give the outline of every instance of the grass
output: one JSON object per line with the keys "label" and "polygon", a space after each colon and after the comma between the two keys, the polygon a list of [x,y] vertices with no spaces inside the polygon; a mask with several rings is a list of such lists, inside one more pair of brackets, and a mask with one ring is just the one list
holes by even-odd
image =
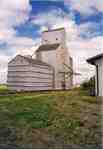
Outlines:
{"label": "grass", "polygon": [[0,84],[0,93],[3,93],[4,91],[4,93],[8,91],[9,91],[6,85],[2,84],[1,86]]}
{"label": "grass", "polygon": [[[70,91],[50,92],[20,93],[16,93],[12,95],[1,95],[0,98],[0,141],[2,146],[9,148],[13,148],[17,147],[22,148],[76,148],[80,147],[81,148],[101,148],[101,107],[102,101],[94,97],[88,96],[87,91],[77,88],[79,89],[74,89]],[[6,86],[1,86],[0,90],[2,94],[9,92]]]}

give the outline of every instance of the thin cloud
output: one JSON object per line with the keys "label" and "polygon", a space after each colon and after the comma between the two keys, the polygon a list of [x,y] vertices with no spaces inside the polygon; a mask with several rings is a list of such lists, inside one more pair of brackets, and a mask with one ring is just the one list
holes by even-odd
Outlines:
{"label": "thin cloud", "polygon": [[70,7],[72,12],[73,11],[75,10],[79,12],[83,15],[87,15],[85,16],[89,15],[92,15],[98,12],[103,12],[103,1],[101,0],[64,0],[64,3],[67,8]]}

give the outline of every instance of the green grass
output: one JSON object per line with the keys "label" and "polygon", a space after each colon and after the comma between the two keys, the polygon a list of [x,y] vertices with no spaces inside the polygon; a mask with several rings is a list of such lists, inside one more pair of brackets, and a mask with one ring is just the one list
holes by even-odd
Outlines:
{"label": "green grass", "polygon": [[[95,97],[88,96],[86,91],[79,89],[74,89],[70,91],[47,92],[25,93],[16,93],[12,95],[5,95],[0,96],[0,129],[6,129],[10,128],[15,130],[16,137],[13,142],[17,144],[20,148],[26,147],[27,148],[33,148],[37,147],[47,148],[51,148],[54,146],[54,148],[59,148],[57,147],[63,148],[67,145],[74,144],[78,145],[84,148],[89,146],[89,148],[100,148],[101,138],[101,104],[102,102]],[[0,89],[4,94],[8,91],[7,87],[2,86]],[[59,147],[62,140],[63,144]],[[9,139],[7,135],[6,140]],[[52,140],[52,139],[54,139],[54,145]],[[3,133],[1,136],[4,137]],[[4,139],[5,141],[5,136]]]}
{"label": "green grass", "polygon": [[0,93],[9,91],[6,85],[0,85]]}

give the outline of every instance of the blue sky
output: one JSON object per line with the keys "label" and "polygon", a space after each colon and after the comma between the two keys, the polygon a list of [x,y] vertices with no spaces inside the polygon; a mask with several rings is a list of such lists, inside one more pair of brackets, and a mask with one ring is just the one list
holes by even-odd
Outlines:
{"label": "blue sky", "polygon": [[30,4],[32,8],[30,14],[29,13],[29,18],[26,23],[16,27],[16,29],[18,33],[19,36],[23,36],[32,37],[34,39],[38,37],[36,36],[40,36],[39,32],[41,25],[32,24],[32,20],[35,20],[35,16],[41,13],[47,13],[53,10],[57,10],[60,9],[68,14],[69,12],[69,11],[65,6],[63,1],[46,1],[40,0],[42,1],[36,0],[38,1],[34,0],[30,0]]}
{"label": "blue sky", "polygon": [[103,0],[91,0],[93,1],[88,0],[84,1],[85,0],[14,0],[1,0],[0,9],[0,82],[5,82],[6,80],[7,68],[7,64],[9,60],[19,53],[23,55],[30,54],[34,54],[35,50],[40,44],[42,31],[47,30],[47,28],[55,28],[64,27],[66,31],[67,35],[67,45],[71,55],[74,59],[74,68],[78,71],[84,73],[80,80],[84,80],[88,77],[93,74],[94,69],[86,63],[85,59],[93,55],[103,52]]}
{"label": "blue sky", "polygon": [[[90,15],[85,16],[81,14],[78,10],[73,10],[71,11],[71,8],[68,2],[68,6],[66,5],[64,1],[56,1],[48,0],[50,1],[38,0],[30,0],[30,4],[32,8],[30,12],[28,20],[25,23],[15,27],[18,36],[23,36],[30,37],[34,39],[40,36],[39,30],[40,30],[41,25],[32,24],[32,20],[35,20],[35,16],[42,13],[46,13],[45,14],[51,11],[60,9],[66,14],[64,15],[69,15],[71,12],[73,16],[74,17],[73,19],[77,25],[80,25],[85,23],[90,22],[94,24],[94,28],[93,26],[88,27],[88,31],[89,29],[91,33],[90,37],[91,37],[93,33],[94,36],[103,35],[103,12],[101,12],[97,10],[94,11],[96,12]],[[85,32],[81,34],[85,35],[82,37],[86,37],[89,38],[88,34]]]}

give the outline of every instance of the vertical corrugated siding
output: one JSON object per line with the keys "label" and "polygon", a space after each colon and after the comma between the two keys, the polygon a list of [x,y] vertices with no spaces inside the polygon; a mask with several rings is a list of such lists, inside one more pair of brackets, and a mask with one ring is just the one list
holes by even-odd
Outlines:
{"label": "vertical corrugated siding", "polygon": [[99,86],[99,96],[103,96],[103,60],[102,58],[99,64],[99,65],[98,69],[99,67],[98,71],[99,70],[98,74]]}
{"label": "vertical corrugated siding", "polygon": [[102,87],[101,96],[103,96],[103,58],[102,60],[102,70],[101,68],[102,72],[101,70],[102,81],[101,84],[102,82]]}
{"label": "vertical corrugated siding", "polygon": [[[103,96],[103,58],[101,59],[100,59],[96,61],[96,65],[98,66],[98,82],[97,79],[97,69],[96,72],[96,94],[98,94],[98,96]],[[98,86],[97,87],[97,85],[98,85]],[[97,90],[97,88],[98,88],[98,89]]]}

